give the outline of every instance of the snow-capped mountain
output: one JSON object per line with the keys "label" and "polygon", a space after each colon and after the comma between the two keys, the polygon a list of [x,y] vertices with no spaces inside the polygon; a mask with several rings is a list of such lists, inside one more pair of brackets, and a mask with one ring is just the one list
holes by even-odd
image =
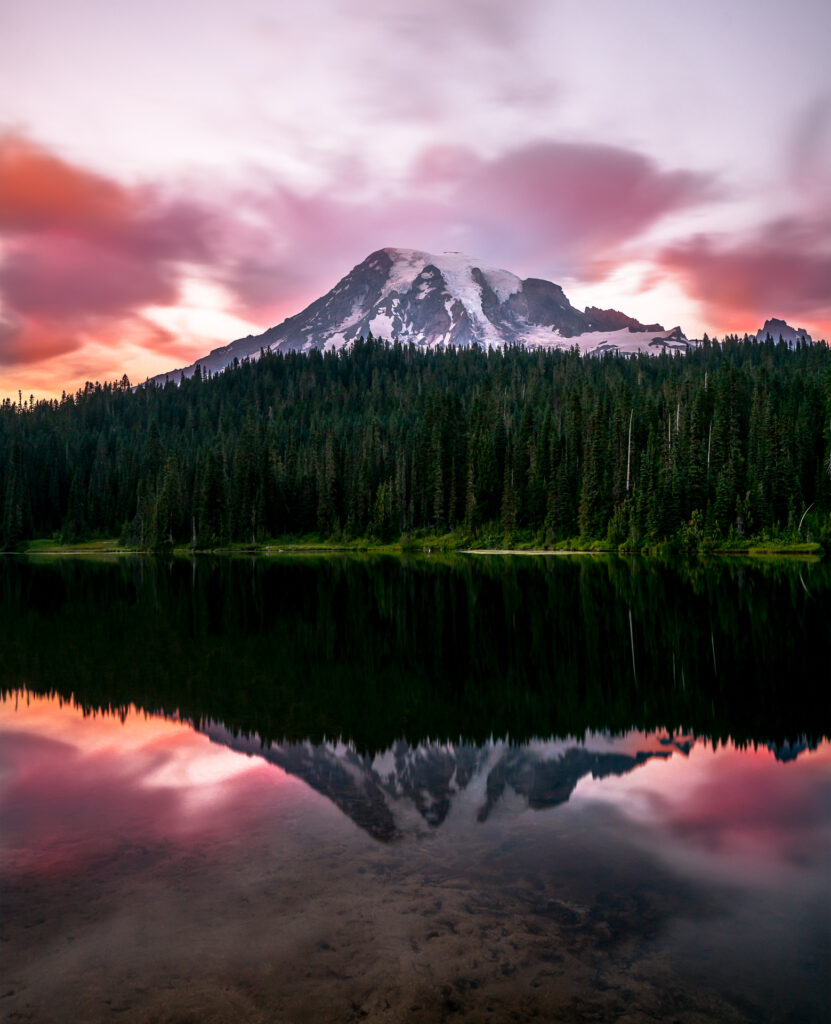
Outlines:
{"label": "snow-capped mountain", "polygon": [[[411,249],[387,248],[374,252],[354,268],[327,293],[300,312],[258,336],[249,336],[217,349],[198,361],[203,371],[218,372],[236,359],[257,358],[263,349],[282,350],[339,349],[363,334],[423,346],[502,346],[507,344],[566,349],[576,345],[582,353],[686,350],[689,344],[678,326],[667,332],[658,323],[646,326],[620,312],[589,307],[582,312],[571,305],[559,285],[540,279],[525,279],[454,251],[436,254]],[[193,374],[196,363],[154,380]]]}
{"label": "snow-capped mountain", "polygon": [[222,725],[213,723],[198,726],[213,741],[248,755],[261,757],[302,780],[328,798],[373,838],[385,842],[439,828],[448,820],[482,822],[502,807],[541,809],[567,802],[581,778],[590,775],[595,778],[626,774],[651,759],[669,757],[674,751],[686,756],[693,743],[692,738],[635,734],[618,738],[594,733],[582,739],[536,741],[519,746],[501,740],[482,745],[434,743],[411,746],[403,740],[376,756],[363,755],[352,746],[341,743],[276,743],[264,746],[257,737],[236,736]]}
{"label": "snow-capped mountain", "polygon": [[786,321],[770,317],[758,331],[756,335],[757,341],[764,342],[769,336],[775,343],[782,339],[789,347],[794,348],[798,341],[802,344],[812,344],[812,338],[804,328],[793,328]]}

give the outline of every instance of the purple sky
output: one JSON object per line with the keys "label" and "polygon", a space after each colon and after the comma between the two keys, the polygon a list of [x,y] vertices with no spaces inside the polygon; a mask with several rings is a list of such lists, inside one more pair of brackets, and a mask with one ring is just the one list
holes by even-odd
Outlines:
{"label": "purple sky", "polygon": [[254,0],[115,4],[108,0],[8,0],[0,8],[0,358],[0,393],[52,393],[127,372],[135,381],[189,361],[215,345],[272,325],[318,296],[375,248],[387,245],[465,251],[525,276],[547,277],[562,284],[575,305],[613,306],[648,322],[680,323],[690,335],[757,329],[772,314],[831,337],[831,4],[817,0],[668,3],[664,0],[512,0],[428,0],[408,5],[370,0],[312,0],[304,5]]}

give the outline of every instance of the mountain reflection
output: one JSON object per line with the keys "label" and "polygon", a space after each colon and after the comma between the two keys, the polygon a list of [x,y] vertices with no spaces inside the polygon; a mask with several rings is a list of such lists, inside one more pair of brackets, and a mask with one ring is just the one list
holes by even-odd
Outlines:
{"label": "mountain reflection", "polygon": [[[464,804],[467,817],[483,823],[506,795],[512,793],[531,809],[543,809],[567,802],[580,779],[588,775],[594,778],[626,774],[653,757],[666,758],[674,751],[689,752],[690,740],[641,736],[618,738],[592,737],[581,743],[574,741],[554,741],[516,746],[501,741],[481,745],[423,744],[413,748],[403,740],[376,756],[362,755],[354,747],[341,744],[274,744],[264,747],[257,738],[235,737],[223,726],[211,725],[202,730],[215,742],[240,752],[261,757],[299,778],[333,802],[360,827],[383,843],[445,823],[453,804]],[[633,749],[641,745],[659,749]]]}
{"label": "mountain reflection", "polygon": [[[414,997],[395,986],[423,984],[424,1021],[446,1018],[446,991],[472,1019],[484,1019],[489,1005],[506,1021],[519,1004],[525,1018],[577,1020],[588,998],[599,1019],[621,1019],[628,1006],[648,1005],[650,1018],[679,1019],[675,1006],[690,1007],[684,1020],[809,1021],[827,1019],[829,742],[814,750],[746,748],[664,733],[485,743],[398,742],[373,755],[345,743],[276,743],[264,748],[214,725],[199,733],[188,722],[130,710],[90,715],[73,703],[20,691],[0,702],[0,880],[12,1019],[110,1020],[114,1006],[131,1019],[208,1019],[230,983],[244,991],[227,1019],[244,1019],[253,993],[259,1007],[290,1004],[292,1020],[325,1019],[338,1000],[388,998],[396,1020],[406,1017]],[[669,994],[654,997],[670,972]],[[232,966],[217,978],[218,961]]]}
{"label": "mountain reflection", "polygon": [[0,559],[0,897],[9,980],[3,1002],[12,1020],[270,1018],[278,1005],[286,1019],[470,1019],[814,1021],[828,1019],[828,867],[831,572],[824,564],[677,566],[633,559],[447,558],[116,559]]}

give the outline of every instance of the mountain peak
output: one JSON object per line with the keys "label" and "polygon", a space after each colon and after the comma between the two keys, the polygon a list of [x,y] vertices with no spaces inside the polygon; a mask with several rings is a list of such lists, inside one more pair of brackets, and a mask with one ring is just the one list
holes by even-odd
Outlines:
{"label": "mountain peak", "polygon": [[769,335],[775,343],[781,339],[790,347],[795,347],[798,342],[804,344],[812,344],[813,340],[805,328],[793,328],[783,319],[771,317],[765,321],[764,326],[758,330],[756,337],[759,342],[764,342]]}
{"label": "mountain peak", "polygon": [[390,280],[390,287],[400,291],[411,285],[424,269],[432,267],[440,272],[448,284],[458,289],[465,289],[476,270],[480,272],[502,301],[521,289],[523,282],[518,276],[494,266],[490,263],[459,251],[446,251],[436,254],[414,249],[388,247],[371,254],[361,265],[377,265],[379,257],[388,256],[397,272]]}
{"label": "mountain peak", "polygon": [[665,329],[659,324],[643,325],[635,319],[613,309],[600,309],[596,307],[590,306],[585,308],[585,313],[592,331],[612,331],[627,328],[633,331],[641,331],[646,330],[660,332]]}

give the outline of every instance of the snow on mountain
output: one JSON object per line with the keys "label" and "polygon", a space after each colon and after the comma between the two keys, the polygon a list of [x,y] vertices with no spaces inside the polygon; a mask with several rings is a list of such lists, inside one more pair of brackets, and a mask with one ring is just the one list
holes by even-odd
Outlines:
{"label": "snow on mountain", "polygon": [[581,778],[589,775],[595,778],[625,774],[653,758],[668,758],[674,751],[686,756],[693,741],[689,737],[630,734],[619,737],[589,733],[582,739],[547,740],[518,745],[498,740],[479,746],[471,744],[423,743],[413,747],[401,739],[388,750],[372,756],[362,754],[345,743],[275,743],[264,746],[258,738],[235,735],[220,724],[199,725],[212,741],[275,764],[329,798],[360,827],[380,842],[388,842],[409,835],[419,835],[448,823],[454,826],[486,821],[493,813],[552,807],[567,802]]}
{"label": "snow on mountain", "polygon": [[757,341],[764,342],[769,336],[774,342],[778,342],[781,338],[789,347],[794,348],[798,341],[802,344],[812,344],[812,338],[804,328],[792,328],[786,321],[770,317],[758,331],[756,335]]}
{"label": "snow on mountain", "polygon": [[[442,345],[500,347],[508,344],[567,349],[576,345],[582,353],[686,350],[689,345],[679,327],[667,332],[658,323],[646,326],[620,312],[589,307],[584,313],[572,306],[559,285],[538,278],[525,279],[457,252],[434,254],[412,249],[386,248],[374,252],[354,268],[327,293],[299,313],[258,336],[249,336],[217,349],[198,361],[203,371],[218,372],[236,359],[257,358],[262,350],[338,350],[363,334],[428,347]],[[193,374],[196,364],[156,377],[156,381]]]}
{"label": "snow on mountain", "polygon": [[529,347],[554,348],[568,348],[576,345],[582,354],[598,355],[608,351],[624,354],[634,354],[639,352],[676,351],[686,352],[690,346],[680,327],[676,327],[671,330],[635,330],[628,328],[611,331],[589,331],[570,338],[563,338],[558,335],[552,337],[536,333],[527,335],[523,342]]}

